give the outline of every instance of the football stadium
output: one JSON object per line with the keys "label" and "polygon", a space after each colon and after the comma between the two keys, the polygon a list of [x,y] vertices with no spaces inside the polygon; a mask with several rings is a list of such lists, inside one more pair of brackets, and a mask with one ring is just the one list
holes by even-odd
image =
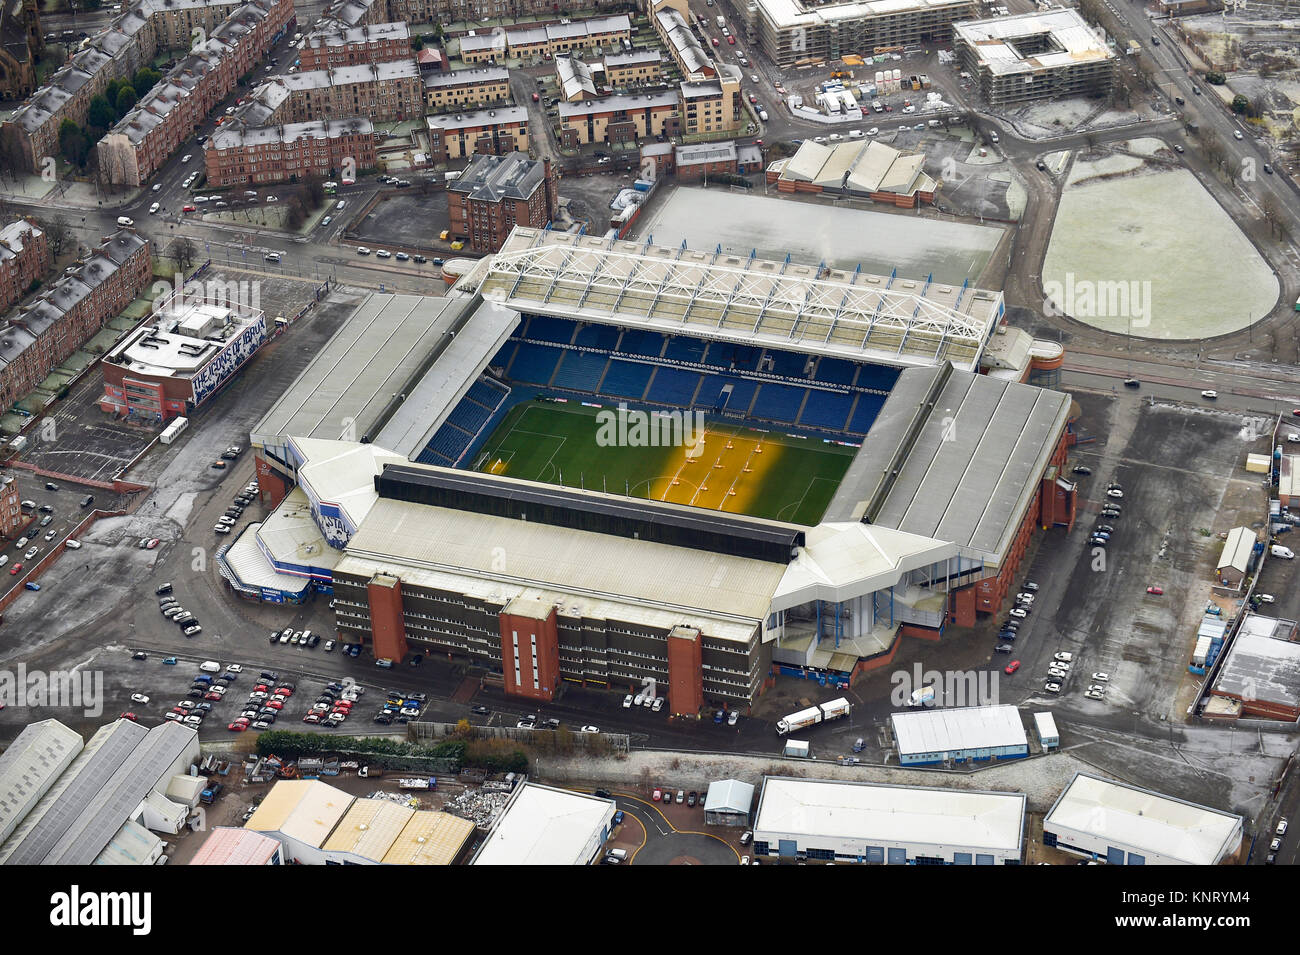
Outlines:
{"label": "football stadium", "polygon": [[475,264],[443,298],[371,294],[251,432],[260,487],[276,508],[221,549],[217,564],[234,592],[253,600],[302,601],[324,592],[334,597],[339,639],[385,661],[430,650],[483,668],[511,694],[550,700],[568,683],[626,692],[652,678],[667,690],[672,712],[697,715],[705,705],[747,706],[782,673],[848,685],[857,673],[888,663],[904,637],[935,638],[999,609],[1034,531],[1073,522],[1075,490],[1062,467],[1071,436],[1068,397],[1048,388],[1064,356],[1059,347],[1005,326],[1001,293],[934,281],[517,227],[500,252]]}

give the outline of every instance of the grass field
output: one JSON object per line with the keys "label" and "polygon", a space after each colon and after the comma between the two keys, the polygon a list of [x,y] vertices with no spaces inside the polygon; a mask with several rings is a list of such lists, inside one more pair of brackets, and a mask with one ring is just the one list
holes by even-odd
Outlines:
{"label": "grass field", "polygon": [[698,436],[689,429],[682,432],[687,440],[670,446],[646,446],[626,427],[620,442],[607,440],[614,432],[598,415],[598,409],[571,402],[529,401],[511,410],[471,463],[474,469],[528,480],[598,490],[809,525],[819,522],[857,449],[773,432],[756,431],[725,422],[709,422]]}

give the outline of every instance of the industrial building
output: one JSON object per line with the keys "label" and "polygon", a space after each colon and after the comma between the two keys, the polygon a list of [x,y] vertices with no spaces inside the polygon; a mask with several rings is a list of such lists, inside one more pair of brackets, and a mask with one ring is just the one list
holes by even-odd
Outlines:
{"label": "industrial building", "polygon": [[1257,542],[1256,533],[1252,528],[1241,526],[1229,530],[1216,567],[1216,573],[1219,581],[1223,586],[1239,589],[1251,567],[1254,547]]}
{"label": "industrial building", "polygon": [[1300,718],[1300,643],[1294,642],[1297,628],[1296,621],[1279,619],[1247,612],[1210,689],[1211,697],[1231,702],[1237,716],[1294,722]]}
{"label": "industrial building", "polygon": [[2,821],[8,836],[0,844],[0,865],[154,864],[164,852],[158,833],[176,834],[187,824],[199,793],[190,798],[178,789],[200,757],[196,731],[171,721],[147,728],[131,720],[119,719],[103,725],[82,748],[56,720],[28,726],[0,760],[0,804],[11,808]]}
{"label": "industrial building", "polygon": [[874,140],[823,145],[810,139],[802,142],[794,156],[774,161],[767,168],[767,182],[783,193],[809,193],[843,197],[865,198],[902,208],[912,208],[921,203],[933,203],[939,183],[923,171],[926,156],[922,153],[907,154]]}
{"label": "industrial building", "polygon": [[767,776],[763,782],[754,823],[752,853],[759,859],[903,865],[1020,865],[1024,850],[1026,795],[1020,794]]}
{"label": "industrial building", "polygon": [[751,808],[753,804],[754,785],[738,780],[731,779],[711,782],[704,798],[705,825],[713,825],[733,827],[745,827],[749,825]]}
{"label": "industrial building", "polygon": [[1036,733],[1040,744],[1045,753],[1059,749],[1060,743],[1059,732],[1053,714],[1049,712],[1038,712],[1033,715]]}
{"label": "industrial building", "polygon": [[324,865],[328,858],[324,846],[334,829],[350,809],[355,797],[318,780],[283,780],[277,782],[245,824],[245,829],[262,833],[282,844],[287,862],[297,864]]}
{"label": "industrial building", "polygon": [[190,861],[189,865],[286,865],[283,845],[275,839],[252,830],[230,827],[215,827]]}
{"label": "industrial building", "polygon": [[210,301],[201,287],[191,292],[183,288],[175,290],[166,300],[156,303],[153,317],[120,340],[102,359],[104,391],[99,403],[102,410],[148,423],[166,422],[177,416],[188,416],[231,380],[267,339],[264,312],[250,304],[229,300],[224,294]]}
{"label": "industrial building", "polygon": [[926,709],[894,713],[889,717],[901,765],[956,763],[978,760],[1021,758],[1028,755],[1028,741],[1019,711],[1016,707],[1007,705]]}
{"label": "industrial building", "polygon": [[972,0],[852,0],[820,4],[803,0],[757,0],[740,8],[767,57],[783,67],[835,60],[852,53],[864,57],[911,47],[946,45],[951,42],[954,22],[976,18],[979,6]]}
{"label": "industrial building", "polygon": [[322,846],[326,864],[374,865],[385,864],[421,865],[451,865],[475,831],[474,824],[468,820],[441,812],[421,811],[383,799],[356,799]]}
{"label": "industrial building", "polygon": [[1077,773],[1043,820],[1043,844],[1065,852],[1116,865],[1217,865],[1234,857],[1241,848],[1244,822],[1243,817],[1086,773]]}
{"label": "industrial building", "polygon": [[550,865],[589,865],[599,860],[602,848],[610,835],[616,806],[613,800],[532,783],[516,786],[506,805],[493,822],[491,830],[471,861],[472,865],[528,866]]}
{"label": "industrial building", "polygon": [[1062,8],[960,23],[954,27],[954,49],[965,71],[972,75],[983,99],[991,106],[1004,107],[1041,99],[1086,95],[1107,96],[1114,85],[1119,58],[1075,9]]}

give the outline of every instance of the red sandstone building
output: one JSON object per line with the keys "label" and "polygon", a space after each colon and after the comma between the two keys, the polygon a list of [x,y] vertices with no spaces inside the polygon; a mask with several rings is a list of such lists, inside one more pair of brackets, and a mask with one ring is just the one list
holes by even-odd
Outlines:
{"label": "red sandstone building", "polygon": [[0,229],[0,309],[7,309],[26,295],[33,282],[43,277],[50,264],[50,256],[46,234],[34,223],[25,219],[19,219]]}
{"label": "red sandstone building", "polygon": [[458,178],[447,186],[451,235],[469,241],[471,249],[484,254],[497,251],[515,226],[544,228],[556,214],[557,191],[549,160],[532,160],[522,153],[515,152],[504,156],[477,155]]}
{"label": "red sandstone building", "polygon": [[300,180],[311,177],[327,178],[341,170],[345,159],[353,159],[358,170],[373,168],[376,162],[374,126],[369,119],[352,119],[244,128],[219,129],[205,146],[204,163],[208,182],[215,187],[243,184],[267,184]]}
{"label": "red sandstone building", "polygon": [[408,25],[404,21],[349,27],[334,21],[321,26],[307,36],[299,53],[301,72],[411,59],[412,51]]}

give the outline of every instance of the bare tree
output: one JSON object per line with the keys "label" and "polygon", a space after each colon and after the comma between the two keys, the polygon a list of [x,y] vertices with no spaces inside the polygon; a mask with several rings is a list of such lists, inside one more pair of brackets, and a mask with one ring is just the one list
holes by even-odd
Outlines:
{"label": "bare tree", "polygon": [[41,225],[46,235],[47,243],[53,258],[57,261],[67,246],[73,239],[72,232],[66,221],[58,217],[53,217],[41,221]]}
{"label": "bare tree", "polygon": [[175,262],[182,272],[188,272],[190,267],[197,258],[197,249],[194,243],[189,237],[179,236],[168,246],[168,256]]}
{"label": "bare tree", "polygon": [[1269,225],[1270,235],[1277,236],[1280,230],[1285,236],[1285,222],[1280,205],[1275,196],[1271,193],[1265,192],[1260,201],[1260,208],[1263,219]]}

